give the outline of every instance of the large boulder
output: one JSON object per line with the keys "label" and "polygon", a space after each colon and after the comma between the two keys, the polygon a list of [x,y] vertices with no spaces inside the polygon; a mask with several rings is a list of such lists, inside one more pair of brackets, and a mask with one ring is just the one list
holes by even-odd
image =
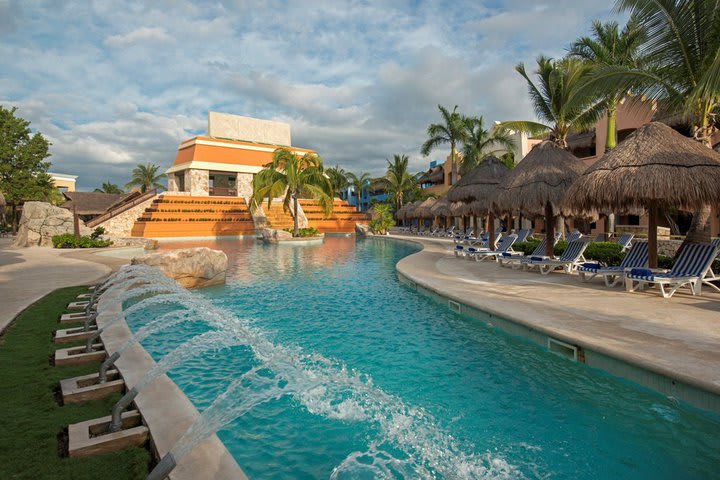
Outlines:
{"label": "large boulder", "polygon": [[225,283],[225,279],[228,263],[227,255],[221,251],[203,247],[197,248],[181,249],[150,254],[133,258],[130,264],[135,265],[142,264],[159,268],[166,276],[175,280],[185,288],[196,288]]}
{"label": "large boulder", "polygon": [[279,230],[266,228],[262,228],[260,234],[261,232],[262,240],[266,243],[277,243],[280,241],[292,239],[292,234],[284,230]]}
{"label": "large boulder", "polygon": [[358,236],[366,236],[371,235],[371,233],[369,225],[364,223],[356,223],[355,226],[355,231]]}
{"label": "large boulder", "polygon": [[[42,246],[52,246],[52,236],[74,232],[73,214],[69,210],[51,205],[51,203],[30,201],[24,203],[17,236],[14,246],[19,247]],[[80,235],[88,235],[93,231],[85,226],[80,219]]]}

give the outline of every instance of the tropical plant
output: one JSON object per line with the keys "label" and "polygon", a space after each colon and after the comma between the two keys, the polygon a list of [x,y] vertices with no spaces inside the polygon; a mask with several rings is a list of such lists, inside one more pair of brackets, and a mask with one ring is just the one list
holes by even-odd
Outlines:
{"label": "tropical plant", "polygon": [[467,127],[467,123],[464,116],[457,112],[458,107],[457,104],[451,112],[441,105],[437,105],[441,114],[443,123],[435,124],[430,124],[427,129],[427,134],[428,138],[423,144],[421,148],[421,152],[424,156],[428,156],[432,150],[440,145],[449,143],[451,147],[451,161],[452,163],[451,184],[455,184],[458,179],[457,150],[458,144],[467,140],[469,136]]}
{"label": "tropical plant", "polygon": [[353,189],[353,190],[357,196],[357,207],[358,213],[362,208],[362,198],[365,187],[366,189],[370,184],[370,173],[361,173],[359,177],[352,173],[348,173],[347,176],[348,183]]}
{"label": "tropical plant", "polygon": [[567,137],[571,130],[582,131],[592,127],[601,116],[605,108],[604,99],[598,97],[592,90],[584,87],[589,75],[593,69],[591,65],[576,58],[564,58],[557,61],[541,55],[537,60],[537,84],[532,81],[526,72],[524,64],[518,64],[515,70],[527,80],[529,94],[536,115],[540,121],[512,121],[502,122],[499,126],[503,128],[525,132],[535,136],[543,136],[555,142],[563,148],[567,148]]}
{"label": "tropical plant", "polygon": [[479,117],[467,117],[465,119],[468,136],[464,143],[462,151],[463,154],[460,166],[460,174],[464,175],[478,165],[485,157],[507,151],[511,151],[514,147],[511,135],[504,128],[495,128],[489,131],[484,128],[482,115]]}
{"label": "tropical plant", "polygon": [[[639,68],[643,62],[643,58],[640,54],[640,48],[647,38],[647,32],[639,23],[637,17],[632,16],[621,31],[617,22],[611,22],[603,23],[595,20],[592,25],[592,37],[584,36],[575,41],[569,50],[569,54],[585,61],[596,68],[612,67],[631,68]],[[596,87],[596,95],[605,99],[607,115],[607,135],[605,148],[609,150],[615,148],[617,140],[616,125],[617,106],[628,90],[623,85],[605,89]]]}
{"label": "tropical plant", "polygon": [[514,169],[516,165],[515,160],[515,156],[513,151],[508,151],[503,154],[499,157],[502,162],[510,169]]}
{"label": "tropical plant", "polygon": [[273,199],[283,197],[283,209],[289,212],[291,200],[293,204],[294,229],[293,234],[296,238],[299,234],[298,213],[298,197],[309,197],[317,200],[325,215],[330,216],[333,206],[333,191],[329,178],[325,175],[321,159],[316,153],[307,153],[301,157],[286,148],[278,148],[274,152],[272,161],[264,166],[263,170],[256,174],[253,180],[252,208],[267,200],[269,210]]}
{"label": "tropical plant", "polygon": [[402,207],[406,198],[409,193],[418,188],[415,178],[409,173],[408,168],[409,159],[407,155],[399,155],[395,154],[392,161],[386,159],[388,165],[386,175],[381,180],[385,189],[389,199],[394,202],[397,209]]}
{"label": "tropical plant", "polygon": [[369,227],[373,233],[382,235],[386,234],[389,229],[395,225],[391,205],[384,203],[379,203],[374,206],[372,218],[369,223]]}
{"label": "tropical plant", "polygon": [[97,188],[93,191],[99,193],[116,194],[123,194],[122,188],[121,190],[119,186],[108,181],[103,183],[101,188]]}
{"label": "tropical plant", "polygon": [[159,166],[149,163],[145,165],[140,164],[132,170],[132,174],[131,181],[126,184],[124,188],[129,189],[133,187],[139,187],[141,192],[145,193],[155,188],[166,188],[158,181],[166,176],[165,174],[158,174]]}
{"label": "tropical plant", "polygon": [[331,184],[334,195],[339,196],[342,191],[348,187],[347,172],[339,166],[337,166],[326,169],[325,172],[329,179]]}
{"label": "tropical plant", "polygon": [[[628,11],[637,18],[637,23],[648,31],[647,39],[639,49],[645,60],[639,69],[626,66],[608,66],[600,69],[592,76],[591,83],[594,87],[607,90],[632,86],[647,97],[656,100],[669,112],[683,112],[690,124],[694,138],[711,148],[711,137],[719,129],[718,118],[720,103],[720,8],[715,0],[618,0],[616,6],[619,11]],[[710,232],[707,227],[711,212],[710,205],[693,213],[690,229],[683,244],[710,241]]]}
{"label": "tropical plant", "polygon": [[17,108],[13,107],[9,109],[0,106],[0,190],[12,212],[11,226],[14,234],[17,230],[17,207],[27,200],[46,199],[52,197],[57,198],[58,192],[47,173],[50,163],[45,160],[51,155],[48,150],[50,144],[39,131],[32,134],[29,121],[15,115]]}

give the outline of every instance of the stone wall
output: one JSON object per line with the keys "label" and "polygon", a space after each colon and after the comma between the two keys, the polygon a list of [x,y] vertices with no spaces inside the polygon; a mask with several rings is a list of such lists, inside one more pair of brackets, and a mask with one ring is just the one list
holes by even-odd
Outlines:
{"label": "stone wall", "polygon": [[679,248],[682,243],[682,240],[668,239],[670,240],[658,240],[658,254],[660,255],[673,257]]}
{"label": "stone wall", "polygon": [[218,137],[289,146],[291,145],[291,134],[290,125],[285,123],[216,112],[209,112],[208,117],[208,135],[212,137]]}
{"label": "stone wall", "polygon": [[191,195],[205,196],[209,196],[209,170],[188,169],[185,176],[186,190],[190,192]]}
{"label": "stone wall", "polygon": [[179,191],[178,180],[175,173],[168,173],[167,175],[168,187],[168,191],[171,192]]}
{"label": "stone wall", "polygon": [[158,197],[157,195],[144,202],[131,208],[98,225],[104,227],[107,235],[115,237],[129,237],[134,224],[137,218],[141,216],[145,209],[150,207],[152,203]]}
{"label": "stone wall", "polygon": [[[52,246],[52,236],[69,233],[74,233],[74,223],[73,214],[67,209],[57,207],[45,202],[36,202],[32,201],[24,203],[17,236],[13,246],[20,247],[41,246],[45,247]],[[86,227],[80,219],[80,235],[88,235],[93,231]]]}
{"label": "stone wall", "polygon": [[237,196],[245,199],[249,205],[249,200],[252,195],[253,191],[252,180],[253,182],[253,174],[249,173],[237,173],[236,184]]}

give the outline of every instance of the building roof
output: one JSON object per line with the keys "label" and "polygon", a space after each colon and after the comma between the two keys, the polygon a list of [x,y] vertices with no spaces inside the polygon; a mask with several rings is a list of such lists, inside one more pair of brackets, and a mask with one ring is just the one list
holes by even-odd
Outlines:
{"label": "building roof", "polygon": [[256,173],[261,170],[263,166],[272,161],[274,151],[279,148],[286,148],[301,156],[307,153],[316,153],[312,150],[288,146],[237,140],[205,136],[197,136],[181,143],[172,166],[166,173],[172,173],[190,168],[205,170],[214,170],[248,173]]}
{"label": "building roof", "polygon": [[94,192],[63,192],[63,196],[68,200],[60,206],[72,211],[76,207],[78,215],[99,215],[105,213],[107,210],[131,196],[136,196],[133,193],[113,194]]}

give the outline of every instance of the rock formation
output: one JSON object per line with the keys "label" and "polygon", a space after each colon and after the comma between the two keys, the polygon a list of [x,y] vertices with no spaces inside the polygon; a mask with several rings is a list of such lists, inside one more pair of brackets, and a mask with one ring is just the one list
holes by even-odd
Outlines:
{"label": "rock formation", "polygon": [[185,288],[197,288],[224,283],[228,264],[227,255],[222,251],[201,247],[175,250],[151,254],[133,258],[131,264],[135,265],[142,264],[159,268],[166,276],[175,280]]}
{"label": "rock formation", "polygon": [[[52,246],[52,236],[74,232],[73,214],[69,210],[51,205],[51,203],[30,201],[24,203],[17,236],[14,246],[19,247],[42,246]],[[92,232],[80,219],[80,235],[88,235]]]}

